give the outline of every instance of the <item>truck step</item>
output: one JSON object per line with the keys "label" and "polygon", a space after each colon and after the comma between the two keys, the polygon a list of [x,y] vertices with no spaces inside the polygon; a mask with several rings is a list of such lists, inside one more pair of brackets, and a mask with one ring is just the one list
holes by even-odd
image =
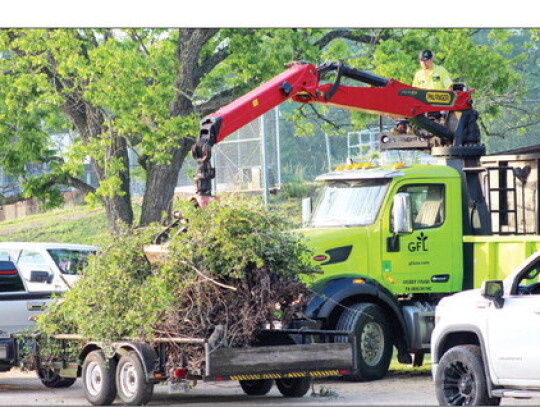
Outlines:
{"label": "truck step", "polygon": [[497,389],[492,391],[493,396],[502,397],[525,398],[535,398],[540,397],[540,389],[536,390],[528,389]]}

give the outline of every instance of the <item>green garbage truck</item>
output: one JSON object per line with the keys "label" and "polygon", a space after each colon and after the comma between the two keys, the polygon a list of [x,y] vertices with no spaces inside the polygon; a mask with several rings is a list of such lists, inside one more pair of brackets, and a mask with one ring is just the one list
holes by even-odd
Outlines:
{"label": "green garbage truck", "polygon": [[[202,120],[199,137],[192,150],[197,163],[197,202],[203,207],[211,197],[211,187],[215,172],[210,160],[212,146],[265,112],[289,99],[302,104],[316,104],[387,116],[402,121],[393,131],[380,133],[380,150],[419,150],[430,153],[438,161],[436,165],[414,165],[406,163],[379,167],[366,163],[351,163],[318,178],[324,185],[303,233],[314,253],[313,261],[321,266],[323,272],[311,285],[314,296],[305,311],[315,329],[333,329],[354,332],[359,351],[355,353],[355,373],[349,376],[356,380],[372,380],[382,378],[388,370],[394,347],[400,362],[419,366],[430,347],[430,336],[434,323],[434,311],[439,299],[456,292],[475,287],[484,279],[502,279],[540,246],[538,163],[540,159],[540,149],[530,148],[487,157],[481,140],[477,113],[472,106],[472,92],[463,84],[455,84],[452,90],[441,91],[417,88],[338,63],[311,64],[299,62],[290,65],[287,70]],[[345,86],[345,80],[362,82],[362,86]]]}

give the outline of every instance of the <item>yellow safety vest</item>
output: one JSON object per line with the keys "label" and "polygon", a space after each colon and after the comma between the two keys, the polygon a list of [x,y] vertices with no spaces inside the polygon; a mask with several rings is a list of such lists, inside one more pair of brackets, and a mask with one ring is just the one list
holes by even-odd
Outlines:
{"label": "yellow safety vest", "polygon": [[432,69],[421,69],[416,72],[413,82],[412,86],[426,89],[441,90],[445,90],[449,89],[453,82],[447,70],[441,66],[436,65],[434,64]]}

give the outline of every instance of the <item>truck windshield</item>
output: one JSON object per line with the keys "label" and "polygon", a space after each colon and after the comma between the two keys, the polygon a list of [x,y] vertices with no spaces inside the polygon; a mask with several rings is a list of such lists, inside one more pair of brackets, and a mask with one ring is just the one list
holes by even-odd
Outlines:
{"label": "truck windshield", "polygon": [[68,275],[75,275],[79,274],[82,269],[86,266],[88,260],[88,256],[95,253],[93,251],[85,250],[59,249],[49,249],[48,251],[56,264],[59,268],[62,273]]}
{"label": "truck windshield", "polygon": [[372,224],[376,218],[389,184],[390,179],[372,179],[368,180],[352,180],[328,182],[321,192],[315,209],[311,217],[310,226],[315,227],[350,226],[363,226]]}

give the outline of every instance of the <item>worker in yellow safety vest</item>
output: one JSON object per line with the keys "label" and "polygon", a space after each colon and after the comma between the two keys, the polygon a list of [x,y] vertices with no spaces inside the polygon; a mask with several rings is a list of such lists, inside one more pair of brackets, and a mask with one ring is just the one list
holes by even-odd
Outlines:
{"label": "worker in yellow safety vest", "polygon": [[443,67],[433,63],[433,53],[428,49],[423,49],[419,55],[419,60],[421,67],[415,74],[412,86],[420,88],[438,90],[451,90],[453,82],[447,70]]}

